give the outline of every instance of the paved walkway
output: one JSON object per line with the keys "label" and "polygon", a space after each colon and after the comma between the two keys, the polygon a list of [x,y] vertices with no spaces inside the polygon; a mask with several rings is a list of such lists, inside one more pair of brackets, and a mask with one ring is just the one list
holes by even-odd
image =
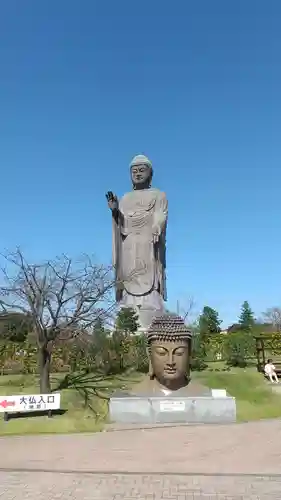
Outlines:
{"label": "paved walkway", "polygon": [[224,500],[280,500],[281,481],[274,478],[259,477],[255,478],[243,477],[211,477],[164,475],[106,475],[41,473],[29,473],[0,473],[0,498],[4,500],[117,500]]}
{"label": "paved walkway", "polygon": [[39,497],[43,500],[63,499],[74,500],[116,500],[151,499],[181,500],[198,499],[267,500],[280,499],[281,483],[281,422],[277,421],[222,426],[185,426],[110,432],[87,435],[11,437],[0,438],[0,498],[4,500],[35,500]]}

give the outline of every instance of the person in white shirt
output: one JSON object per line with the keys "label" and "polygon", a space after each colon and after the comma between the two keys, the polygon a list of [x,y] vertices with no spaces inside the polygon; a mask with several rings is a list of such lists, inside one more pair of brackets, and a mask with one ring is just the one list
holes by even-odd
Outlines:
{"label": "person in white shirt", "polygon": [[272,361],[272,359],[268,359],[266,365],[265,363],[264,371],[265,373],[269,378],[272,383],[274,383],[274,380],[277,384],[278,382],[278,378],[276,374],[276,369]]}

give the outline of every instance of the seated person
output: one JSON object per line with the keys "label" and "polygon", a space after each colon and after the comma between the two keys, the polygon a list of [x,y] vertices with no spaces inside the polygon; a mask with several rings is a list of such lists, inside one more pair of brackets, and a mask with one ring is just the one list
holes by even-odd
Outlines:
{"label": "seated person", "polygon": [[265,373],[269,378],[272,383],[275,381],[277,384],[278,382],[278,378],[276,374],[276,369],[272,361],[272,359],[268,359],[266,365],[265,363],[264,371]]}

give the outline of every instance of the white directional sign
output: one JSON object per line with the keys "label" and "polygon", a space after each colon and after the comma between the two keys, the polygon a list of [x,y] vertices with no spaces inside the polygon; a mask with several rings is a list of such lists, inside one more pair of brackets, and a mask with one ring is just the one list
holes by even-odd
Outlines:
{"label": "white directional sign", "polygon": [[20,395],[8,396],[0,396],[0,413],[15,413],[31,411],[36,411],[55,410],[60,409],[60,393],[55,393],[51,394]]}

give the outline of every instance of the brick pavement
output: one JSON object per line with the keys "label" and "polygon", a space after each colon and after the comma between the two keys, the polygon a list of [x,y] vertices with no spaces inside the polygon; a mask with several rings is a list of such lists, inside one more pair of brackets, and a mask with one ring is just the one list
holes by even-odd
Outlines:
{"label": "brick pavement", "polygon": [[183,426],[77,435],[56,435],[5,437],[0,438],[0,469],[4,467],[67,471],[82,471],[86,472],[101,471],[157,473],[226,473],[281,474],[280,446],[281,440],[281,420],[272,420],[242,424],[222,425]]}
{"label": "brick pavement", "polygon": [[75,473],[65,474],[58,473],[28,472],[22,473],[16,472],[6,473],[0,472],[0,497],[4,500],[59,500],[202,500],[280,500],[281,482],[281,477],[215,476],[146,475],[104,474],[79,474]]}
{"label": "brick pavement", "polygon": [[158,499],[183,500],[223,499],[276,500],[281,498],[281,463],[280,458],[281,422],[277,420],[220,426],[184,426],[112,432],[83,435],[64,435],[6,437],[0,438],[0,500],[37,499],[39,494],[42,500],[62,499],[75,500],[99,499],[104,500]]}

